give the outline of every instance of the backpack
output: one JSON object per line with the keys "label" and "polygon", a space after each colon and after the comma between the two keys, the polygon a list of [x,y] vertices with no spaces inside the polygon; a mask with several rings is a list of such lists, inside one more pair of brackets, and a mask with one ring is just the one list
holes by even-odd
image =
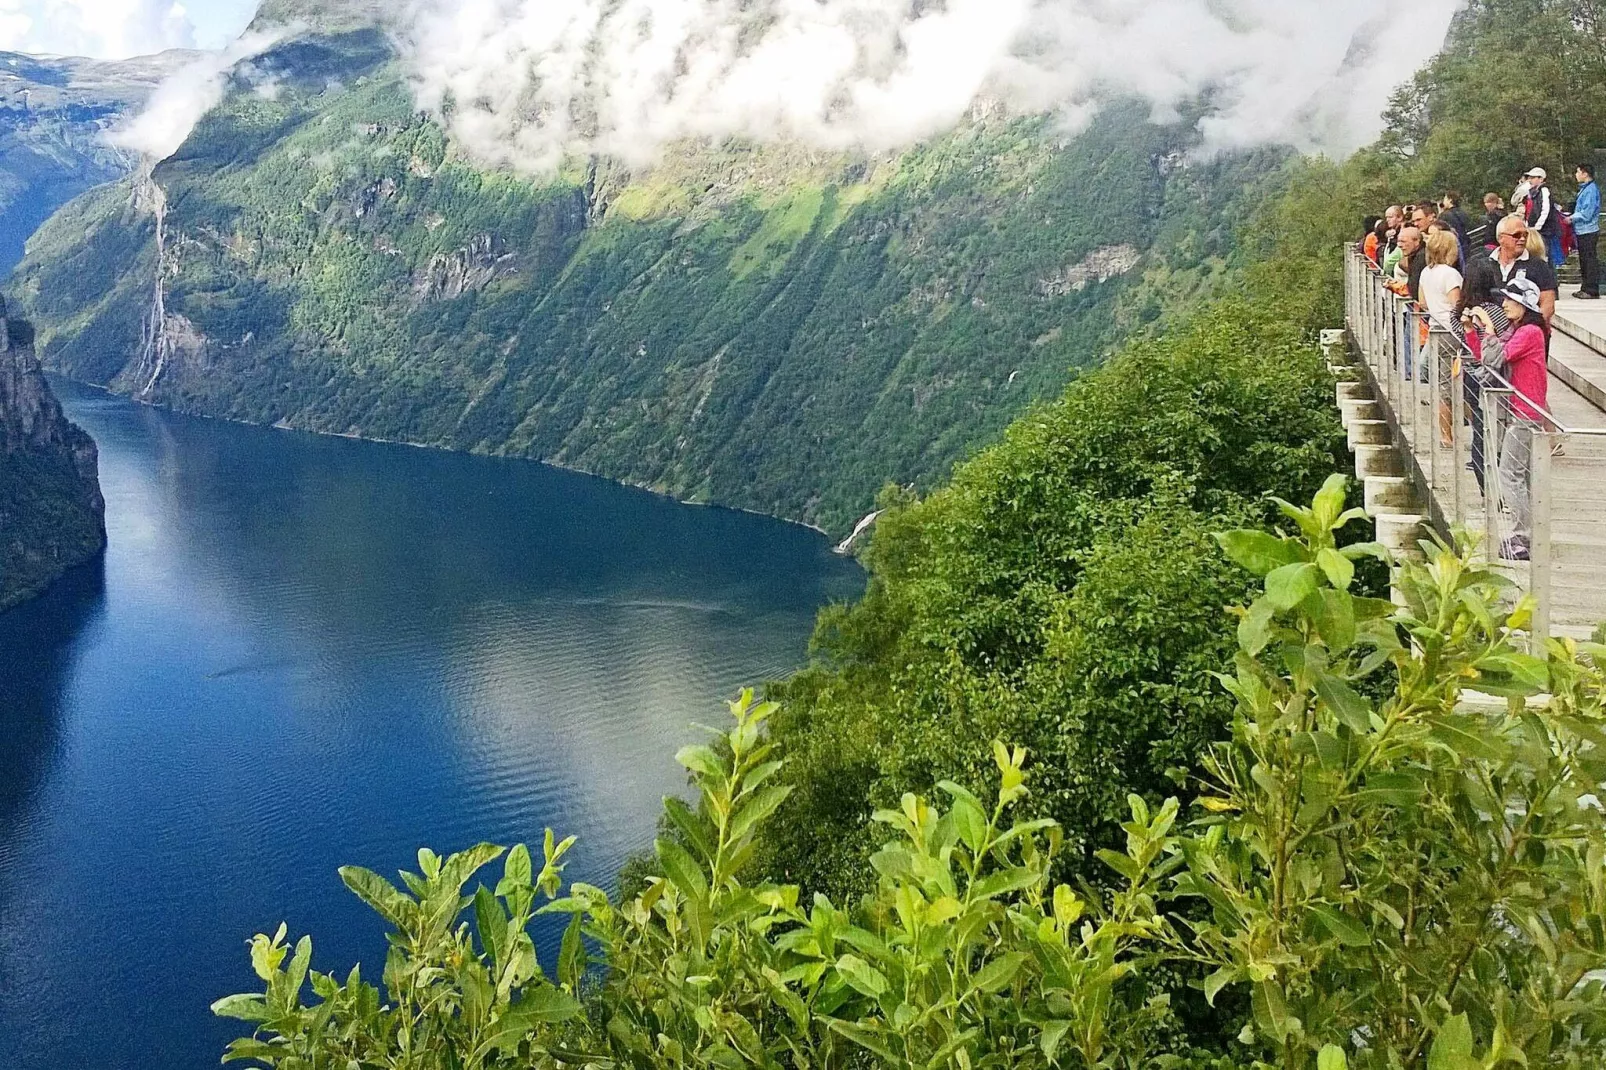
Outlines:
{"label": "backpack", "polygon": [[1572,255],[1577,250],[1577,235],[1569,217],[1564,213],[1557,211],[1558,223],[1563,259]]}

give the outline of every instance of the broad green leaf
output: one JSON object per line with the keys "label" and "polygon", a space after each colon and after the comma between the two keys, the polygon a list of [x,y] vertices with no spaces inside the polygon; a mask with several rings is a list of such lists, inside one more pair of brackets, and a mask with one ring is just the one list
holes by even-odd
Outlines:
{"label": "broad green leaf", "polygon": [[1270,640],[1272,627],[1277,609],[1267,598],[1259,598],[1252,604],[1241,619],[1238,630],[1238,641],[1241,649],[1252,656],[1257,656],[1263,651]]}
{"label": "broad green leaf", "polygon": [[531,888],[533,877],[531,856],[527,845],[519,844],[510,851],[504,864],[504,875],[496,889],[497,896],[509,897],[512,891]]}
{"label": "broad green leaf", "polygon": [[1276,569],[1307,560],[1306,551],[1297,541],[1278,537],[1262,531],[1240,530],[1216,535],[1216,540],[1228,558],[1241,567],[1259,577],[1264,577]]}
{"label": "broad green leaf", "polygon": [[1374,803],[1398,806],[1411,806],[1417,804],[1426,788],[1419,775],[1403,772],[1377,773],[1367,777],[1365,785],[1356,795],[1361,798]]}
{"label": "broad green leaf", "polygon": [[1046,1058],[1053,1063],[1057,1051],[1065,1035],[1071,1027],[1072,1022],[1064,1020],[1052,1020],[1045,1023],[1042,1028],[1041,1048]]}
{"label": "broad green leaf", "polygon": [[346,866],[338,870],[343,883],[361,900],[398,928],[404,927],[414,904],[385,879],[372,871],[361,867]]}
{"label": "broad green leaf", "polygon": [[270,1012],[262,996],[253,994],[238,994],[215,1001],[210,1007],[211,1013],[216,1016],[261,1023],[270,1017]]}
{"label": "broad green leaf", "polygon": [[1315,622],[1320,636],[1329,649],[1336,654],[1346,652],[1357,642],[1357,626],[1353,597],[1344,591],[1325,588],[1319,590],[1305,602],[1303,607]]}
{"label": "broad green leaf", "polygon": [[1008,986],[1019,972],[1027,957],[1023,952],[1007,952],[990,962],[972,978],[971,990],[994,993]]}
{"label": "broad green leaf", "polygon": [[1290,1032],[1291,1022],[1282,990],[1274,978],[1254,983],[1251,1004],[1255,1022],[1262,1032],[1274,1038],[1280,1043],[1286,1040]]}
{"label": "broad green leaf", "polygon": [[709,889],[707,875],[681,844],[665,838],[659,838],[656,842],[656,853],[667,877],[684,896],[698,900],[706,899]]}
{"label": "broad green leaf", "polygon": [[1341,679],[1330,674],[1323,674],[1317,677],[1314,687],[1318,697],[1339,721],[1358,735],[1368,735],[1371,731],[1372,708],[1367,700]]}
{"label": "broad green leaf", "polygon": [[1130,881],[1137,879],[1141,872],[1139,864],[1129,856],[1120,852],[1110,849],[1101,849],[1096,852],[1096,856],[1108,866]]}
{"label": "broad green leaf", "polygon": [[1314,498],[1312,510],[1318,523],[1325,529],[1329,529],[1337,525],[1342,514],[1350,480],[1341,473],[1333,473],[1325,482]]}
{"label": "broad green leaf", "polygon": [[1322,1049],[1318,1055],[1317,1070],[1348,1070],[1347,1058],[1343,1050],[1338,1046],[1329,1044]]}
{"label": "broad green leaf", "polygon": [[1362,923],[1333,907],[1321,905],[1311,906],[1312,911],[1323,926],[1345,947],[1357,948],[1370,946],[1372,939],[1370,934]]}
{"label": "broad green leaf", "polygon": [[1204,991],[1208,1004],[1213,1007],[1215,999],[1223,988],[1242,979],[1242,971],[1235,967],[1223,967],[1210,974],[1204,981]]}
{"label": "broad green leaf", "polygon": [[1428,1070],[1479,1070],[1474,1056],[1474,1040],[1469,1019],[1465,1014],[1459,1014],[1446,1020],[1435,1036],[1428,1058]]}
{"label": "broad green leaf", "polygon": [[506,930],[507,920],[499,903],[489,890],[482,886],[475,891],[474,903],[475,922],[486,954],[494,969],[502,957],[500,941]]}
{"label": "broad green leaf", "polygon": [[968,798],[956,798],[951,813],[961,840],[973,855],[979,854],[984,845],[987,833],[987,820],[979,806]]}
{"label": "broad green leaf", "polygon": [[1497,763],[1504,761],[1511,751],[1504,741],[1484,719],[1457,714],[1451,714],[1428,719],[1433,738],[1448,747],[1462,757]]}
{"label": "broad green leaf", "polygon": [[286,1048],[250,1038],[242,1038],[231,1042],[222,1060],[225,1063],[253,1059],[273,1066],[287,1054]]}
{"label": "broad green leaf", "polygon": [[732,840],[740,840],[775,812],[793,790],[791,786],[783,785],[776,785],[761,790],[752,798],[741,805],[731,823],[729,835]]}
{"label": "broad green leaf", "polygon": [[1266,597],[1278,610],[1289,610],[1298,605],[1319,588],[1319,571],[1314,564],[1303,563],[1282,566],[1266,576]]}
{"label": "broad green leaf", "polygon": [[679,797],[670,796],[663,799],[665,813],[705,861],[712,862],[716,852],[714,834],[707,821]]}
{"label": "broad green leaf", "polygon": [[825,1018],[827,1027],[833,1031],[886,1060],[892,1065],[907,1065],[903,1057],[890,1046],[891,1041],[885,1034],[858,1024],[834,1018]]}
{"label": "broad green leaf", "polygon": [[1347,591],[1354,579],[1355,569],[1353,562],[1334,549],[1325,547],[1317,552],[1317,563],[1333,587],[1341,591]]}
{"label": "broad green leaf", "polygon": [[722,782],[726,775],[724,763],[716,752],[708,745],[691,745],[682,748],[676,755],[677,762],[690,771]]}
{"label": "broad green leaf", "polygon": [[583,927],[584,917],[576,913],[566,928],[561,942],[558,961],[558,979],[572,991],[579,991],[587,966],[587,950],[584,938]]}
{"label": "broad green leaf", "polygon": [[1374,542],[1364,542],[1349,545],[1342,548],[1339,552],[1344,556],[1352,561],[1367,557],[1373,558],[1385,564],[1391,564],[1392,556],[1387,547],[1380,543]]}
{"label": "broad green leaf", "polygon": [[440,867],[440,875],[455,889],[460,889],[484,866],[502,856],[506,848],[487,843],[482,843],[451,856]]}
{"label": "broad green leaf", "polygon": [[989,875],[976,882],[971,889],[973,897],[979,899],[988,899],[1024,890],[1033,886],[1041,879],[1038,871],[1025,867],[1013,867]]}
{"label": "broad green leaf", "polygon": [[885,976],[878,970],[856,956],[846,955],[839,958],[835,964],[835,969],[849,985],[862,994],[878,1000],[888,992],[889,986]]}

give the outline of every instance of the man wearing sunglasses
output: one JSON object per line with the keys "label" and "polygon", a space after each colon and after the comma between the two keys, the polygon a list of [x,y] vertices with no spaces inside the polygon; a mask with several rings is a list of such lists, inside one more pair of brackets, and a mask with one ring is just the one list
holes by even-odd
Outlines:
{"label": "man wearing sunglasses", "polygon": [[1501,300],[1495,295],[1516,280],[1522,279],[1533,283],[1540,292],[1540,308],[1547,336],[1555,313],[1558,286],[1555,270],[1541,258],[1531,256],[1527,251],[1529,228],[1523,216],[1511,215],[1501,220],[1496,229],[1497,243],[1495,250],[1487,255],[1475,256],[1469,264],[1463,289],[1462,311]]}

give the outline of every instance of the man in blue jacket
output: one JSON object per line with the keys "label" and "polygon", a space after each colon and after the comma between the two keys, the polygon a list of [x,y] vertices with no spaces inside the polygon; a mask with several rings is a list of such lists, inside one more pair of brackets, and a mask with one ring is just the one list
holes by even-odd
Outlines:
{"label": "man in blue jacket", "polygon": [[1576,235],[1583,278],[1582,288],[1575,296],[1580,299],[1589,300],[1599,299],[1601,282],[1598,246],[1601,202],[1600,191],[1596,181],[1594,164],[1582,163],[1577,166],[1576,177],[1580,188],[1574,210],[1569,217]]}

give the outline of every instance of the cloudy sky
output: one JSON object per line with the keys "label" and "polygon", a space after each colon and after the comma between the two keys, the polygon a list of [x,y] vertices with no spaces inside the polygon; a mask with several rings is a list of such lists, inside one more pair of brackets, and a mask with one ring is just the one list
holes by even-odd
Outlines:
{"label": "cloudy sky", "polygon": [[255,10],[258,0],[0,0],[0,49],[6,50],[113,58],[149,54],[173,47],[221,48],[240,33]]}

